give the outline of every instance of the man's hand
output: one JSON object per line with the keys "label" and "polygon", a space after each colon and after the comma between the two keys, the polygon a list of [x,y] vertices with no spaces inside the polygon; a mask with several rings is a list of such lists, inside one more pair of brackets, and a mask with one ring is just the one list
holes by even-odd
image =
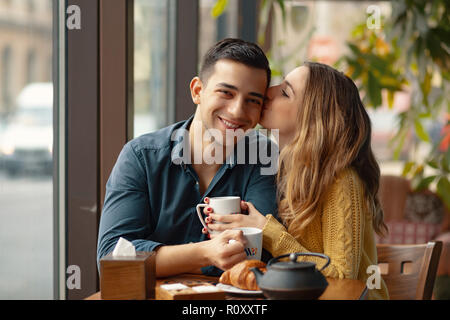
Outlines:
{"label": "man's hand", "polygon": [[[246,259],[246,255],[244,249],[246,244],[246,240],[241,230],[227,230],[216,236],[211,240],[200,242],[203,246],[203,253],[210,263],[208,264],[218,267],[219,269],[226,270],[238,263]],[[234,240],[236,241],[229,241]]]}
{"label": "man's hand", "polygon": [[228,230],[215,237],[214,239],[200,242],[177,245],[164,245],[157,248],[155,260],[157,277],[166,277],[183,273],[201,273],[201,268],[207,266],[213,265],[223,270],[227,270],[242,260],[246,259],[246,255],[244,249],[246,244],[246,240],[241,230]]}

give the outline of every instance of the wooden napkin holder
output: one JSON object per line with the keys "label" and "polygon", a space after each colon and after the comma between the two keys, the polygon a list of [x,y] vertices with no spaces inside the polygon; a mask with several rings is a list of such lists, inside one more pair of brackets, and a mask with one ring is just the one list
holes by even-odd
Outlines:
{"label": "wooden napkin holder", "polygon": [[100,282],[101,298],[107,300],[141,300],[150,299],[155,297],[155,285],[156,281],[155,266],[155,252],[136,252],[136,256],[132,257],[120,256],[113,257],[111,253],[104,257],[100,261]]}

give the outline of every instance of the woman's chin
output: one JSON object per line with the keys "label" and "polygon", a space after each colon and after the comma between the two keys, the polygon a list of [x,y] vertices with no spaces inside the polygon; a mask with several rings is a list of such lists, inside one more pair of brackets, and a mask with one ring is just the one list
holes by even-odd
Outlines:
{"label": "woman's chin", "polygon": [[263,128],[268,129],[272,129],[271,126],[270,122],[266,117],[262,117],[259,122],[259,123]]}

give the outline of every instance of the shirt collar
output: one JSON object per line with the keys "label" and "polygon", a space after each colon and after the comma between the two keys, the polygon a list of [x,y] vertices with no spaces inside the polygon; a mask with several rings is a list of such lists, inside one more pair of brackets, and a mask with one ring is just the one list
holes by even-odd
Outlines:
{"label": "shirt collar", "polygon": [[[172,152],[171,157],[172,163],[183,165],[184,169],[186,169],[186,164],[188,163],[185,159],[185,155],[183,155],[179,152],[173,152],[173,150],[177,144],[182,143],[188,143],[189,145],[189,127],[193,120],[194,116],[193,114],[192,116],[183,123],[182,126],[175,129],[174,130],[171,135],[172,145]],[[187,148],[183,148],[184,151]],[[186,155],[186,156],[190,157],[190,155]]]}
{"label": "shirt collar", "polygon": [[189,127],[193,120],[194,116],[193,114],[190,118],[185,121],[184,122],[181,126],[181,127],[174,129],[176,131],[172,133],[173,137],[170,139],[175,142],[179,141],[178,142],[183,138],[184,138],[185,131],[189,131]]}

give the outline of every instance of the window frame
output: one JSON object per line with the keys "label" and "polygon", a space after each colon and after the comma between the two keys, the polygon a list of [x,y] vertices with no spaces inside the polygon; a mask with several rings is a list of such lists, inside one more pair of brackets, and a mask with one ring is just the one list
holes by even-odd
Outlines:
{"label": "window frame", "polygon": [[[59,193],[54,203],[55,233],[59,236],[54,247],[59,259],[55,267],[59,276],[54,292],[61,299],[83,299],[99,290],[99,275],[96,262],[98,228],[105,192],[106,181],[124,144],[133,137],[133,35],[134,29],[133,0],[66,0],[53,13],[59,20],[57,37],[64,46],[58,46],[55,40],[54,46],[59,48],[59,59],[54,66],[54,76],[58,75],[58,88],[54,88],[59,107],[54,119],[58,122],[57,141],[55,145],[55,155],[58,164],[54,170],[56,182],[53,189]],[[169,1],[169,47],[175,48],[169,54],[169,84],[167,90],[169,101],[167,121],[171,123],[188,118],[195,110],[189,94],[188,83],[197,72],[198,28],[198,0]],[[81,11],[81,30],[67,30],[65,23],[67,16],[65,10],[71,5],[78,5]],[[69,265],[79,266],[81,271],[81,289],[69,289],[65,285],[69,275],[65,273]]]}

